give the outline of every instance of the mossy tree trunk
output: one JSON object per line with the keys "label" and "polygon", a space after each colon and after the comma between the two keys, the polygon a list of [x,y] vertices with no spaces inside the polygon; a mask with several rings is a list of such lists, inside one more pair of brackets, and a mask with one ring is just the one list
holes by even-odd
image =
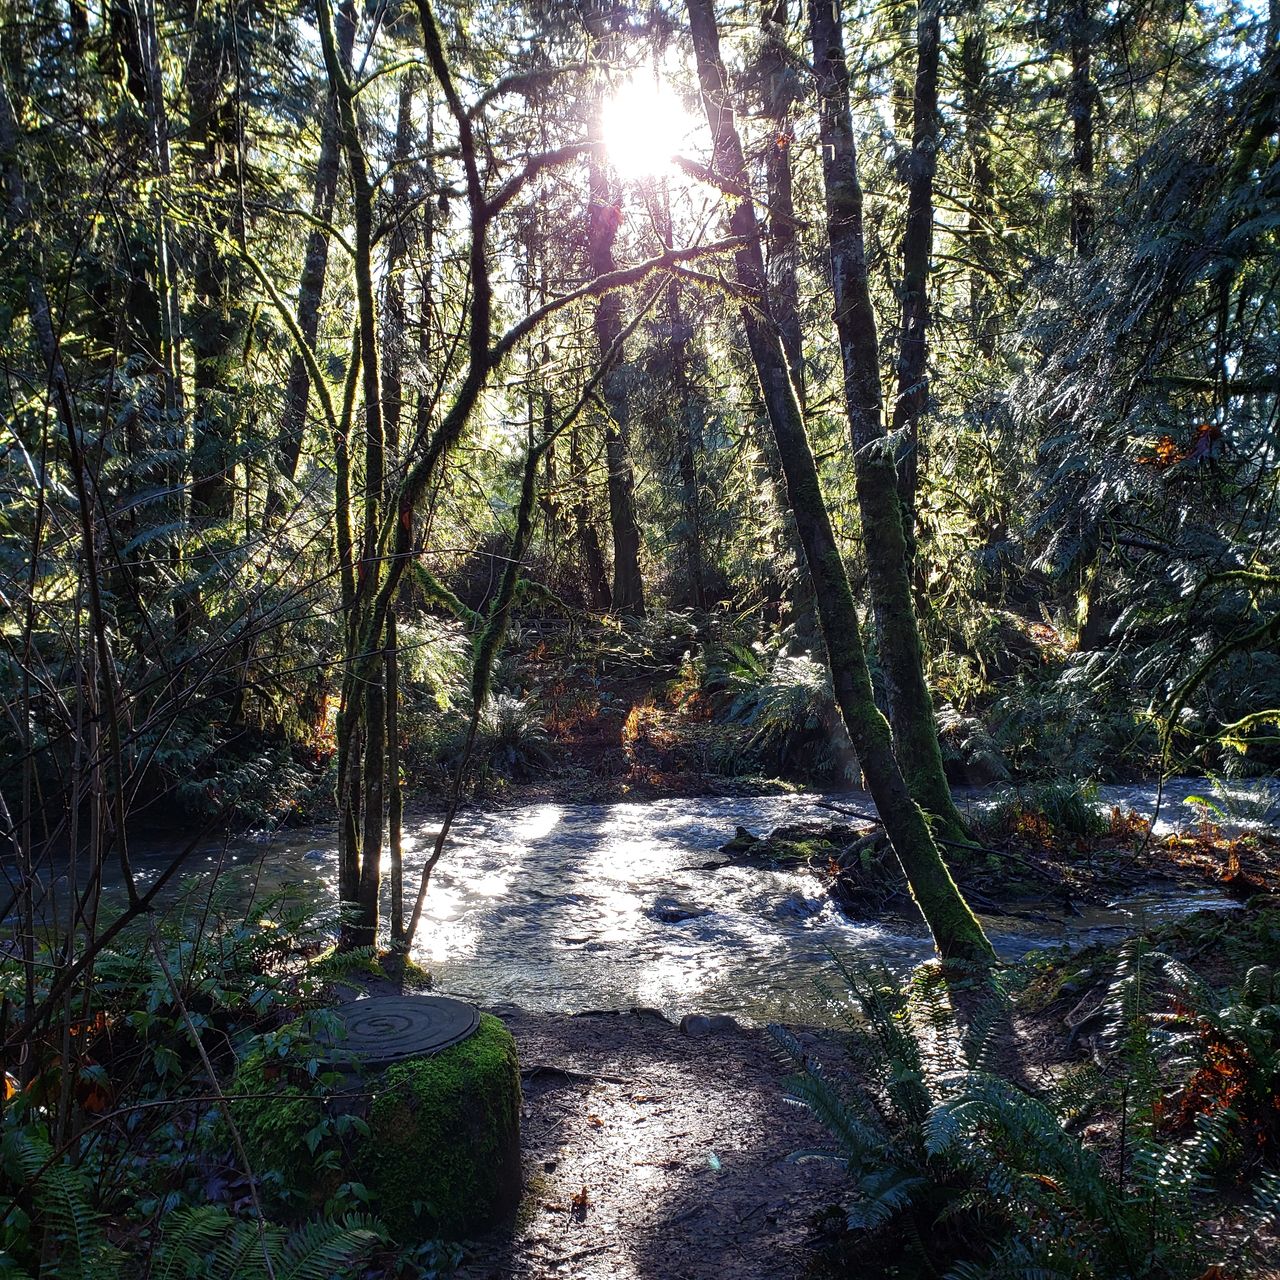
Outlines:
{"label": "mossy tree trunk", "polygon": [[849,84],[837,0],[811,0],[810,24],[819,102],[831,278],[844,378],[845,405],[854,451],[854,476],[866,550],[869,588],[876,625],[888,712],[893,726],[894,748],[912,797],[932,816],[938,834],[949,840],[965,840],[965,827],[952,799],[943,768],[931,698],[924,675],[923,654],[911,590],[908,541],[884,424],[876,325],[870,297],[864,241],[862,200],[849,99]]}
{"label": "mossy tree trunk", "polygon": [[[686,0],[703,101],[714,140],[714,170],[729,191],[731,233],[744,240],[734,256],[736,283],[751,301],[742,311],[747,340],[781,461],[814,588],[836,697],[884,826],[942,956],[985,963],[992,958],[992,949],[941,858],[921,808],[913,801],[894,755],[889,726],[875,702],[852,591],[833,530],[781,341],[769,314],[765,269],[743,155],[721,55],[712,0]],[[863,466],[896,501],[892,462],[883,447],[863,450]]]}

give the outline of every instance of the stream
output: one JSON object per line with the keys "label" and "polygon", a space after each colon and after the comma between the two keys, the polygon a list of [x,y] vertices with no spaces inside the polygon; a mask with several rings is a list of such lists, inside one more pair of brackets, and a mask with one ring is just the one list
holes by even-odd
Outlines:
{"label": "stream", "polygon": [[[414,955],[432,971],[437,988],[491,1006],[513,1003],[529,1008],[572,1012],[645,1006],[677,1019],[687,1013],[730,1013],[743,1022],[824,1021],[813,980],[831,976],[830,949],[902,970],[932,954],[924,925],[891,918],[876,922],[848,920],[826,896],[814,874],[733,864],[707,870],[739,824],[761,835],[784,822],[838,820],[823,801],[869,812],[870,797],[857,793],[667,799],[605,805],[548,803],[460,814],[434,876]],[[1207,908],[1230,910],[1236,905],[1217,892],[1157,882],[1131,897],[1054,922],[984,916],[990,938],[1003,956],[1013,958],[1046,946],[1080,946]],[[289,887],[302,893],[331,894],[337,871],[333,833],[313,829],[272,834],[201,850],[189,865],[195,871],[258,861],[260,892]],[[1274,821],[1275,789],[1264,782],[1213,793],[1203,778],[1166,783],[1156,833],[1200,821],[1204,812],[1186,797],[1205,793],[1224,808],[1216,817],[1228,826]],[[438,828],[422,820],[406,824],[406,898],[416,889],[417,873]],[[1157,798],[1155,784],[1103,787],[1101,800],[1151,815]],[[163,851],[133,847],[133,857],[144,874],[163,865]],[[959,794],[962,806],[981,807],[982,794]]]}

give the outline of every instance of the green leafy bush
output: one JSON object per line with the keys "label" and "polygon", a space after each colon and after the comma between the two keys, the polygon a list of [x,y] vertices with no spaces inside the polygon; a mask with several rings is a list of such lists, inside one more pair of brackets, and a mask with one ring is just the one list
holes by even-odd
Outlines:
{"label": "green leafy bush", "polygon": [[1096,783],[1079,784],[1069,781],[1058,781],[1016,790],[1002,790],[981,816],[980,827],[1002,836],[1023,834],[1049,839],[1068,837],[1087,839],[1105,834],[1109,827],[1108,818],[1101,805]]}

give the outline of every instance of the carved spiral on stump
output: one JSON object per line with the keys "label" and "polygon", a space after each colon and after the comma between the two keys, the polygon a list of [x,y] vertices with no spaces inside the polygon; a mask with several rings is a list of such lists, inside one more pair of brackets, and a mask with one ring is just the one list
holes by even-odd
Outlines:
{"label": "carved spiral on stump", "polygon": [[460,1000],[439,996],[390,996],[361,999],[339,1006],[331,1011],[336,1024],[332,1034],[324,1037],[327,1049],[326,1060],[334,1066],[357,1065],[367,1068],[379,1068],[410,1058],[432,1055],[469,1037],[479,1026],[479,1012],[474,1006]]}

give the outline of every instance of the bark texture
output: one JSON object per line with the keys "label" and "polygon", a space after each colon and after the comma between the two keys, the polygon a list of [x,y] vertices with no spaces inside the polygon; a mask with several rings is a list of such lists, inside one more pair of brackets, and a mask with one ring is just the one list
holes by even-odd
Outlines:
{"label": "bark texture", "polygon": [[[300,282],[296,317],[299,330],[309,346],[315,349],[331,239],[328,225],[332,220],[340,168],[340,149],[337,114],[331,94],[323,114],[311,212],[315,220],[308,234]],[[310,391],[310,377],[303,357],[297,351],[291,356],[278,435],[279,464],[281,473],[290,480],[294,479],[302,446]],[[339,55],[344,69],[350,71],[355,29],[353,0],[345,0],[334,15]]]}
{"label": "bark texture", "polygon": [[[781,342],[768,311],[766,276],[754,207],[747,195],[746,168],[720,51],[712,0],[686,0],[703,102],[715,144],[713,165],[718,176],[738,197],[731,196],[730,231],[745,240],[734,257],[736,282],[761,307],[743,307],[744,327],[814,585],[835,694],[881,818],[941,955],[983,962],[992,958],[991,949],[940,855],[922,810],[912,799],[894,756],[889,726],[876,706],[851,587],[834,534]],[[893,463],[881,446],[866,452],[867,469],[893,495]]]}
{"label": "bark texture", "polygon": [[836,0],[812,0],[810,23],[818,91],[832,287],[844,378],[845,405],[854,451],[855,483],[865,542],[869,584],[895,752],[913,798],[933,817],[940,835],[949,840],[965,840],[964,824],[952,800],[942,764],[931,698],[924,676],[923,654],[911,591],[908,543],[884,426],[877,331],[869,290],[863,230],[863,204],[850,111],[848,75]]}

